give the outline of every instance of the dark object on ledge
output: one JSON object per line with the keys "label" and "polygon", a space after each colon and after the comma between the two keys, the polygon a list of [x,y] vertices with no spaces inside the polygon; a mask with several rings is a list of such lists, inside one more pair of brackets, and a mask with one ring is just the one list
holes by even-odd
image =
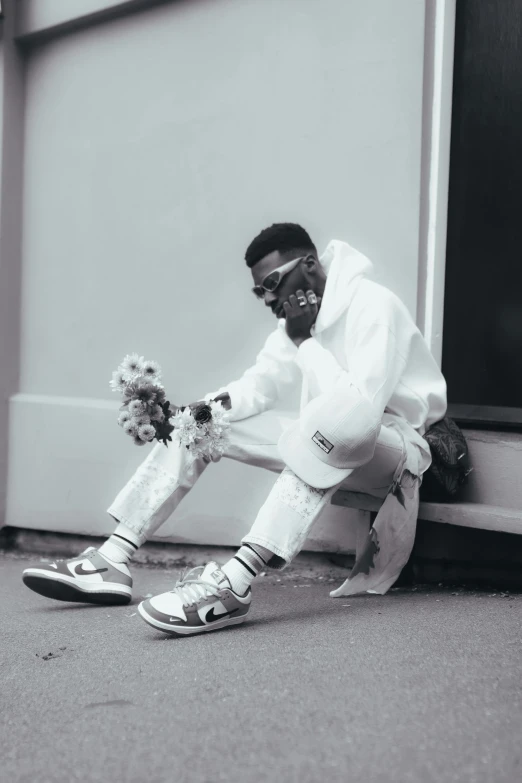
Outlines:
{"label": "dark object on ledge", "polygon": [[469,475],[473,469],[470,462],[468,447],[463,433],[453,419],[446,417],[436,423],[425,433],[424,438],[428,442],[432,456],[432,464],[424,475],[420,491],[420,500],[426,502],[452,502],[458,500],[459,489],[467,484]]}

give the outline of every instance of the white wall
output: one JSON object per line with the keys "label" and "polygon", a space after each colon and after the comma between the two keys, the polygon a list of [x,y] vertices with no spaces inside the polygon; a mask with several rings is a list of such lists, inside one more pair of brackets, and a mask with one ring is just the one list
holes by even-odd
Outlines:
{"label": "white wall", "polygon": [[13,41],[15,0],[4,0],[2,7],[5,16],[0,23],[0,341],[0,526],[4,524],[7,493],[7,480],[9,464],[8,432],[9,428],[9,399],[19,389],[19,365],[21,233],[24,105],[24,61]]}
{"label": "white wall", "polygon": [[[144,455],[114,424],[115,402],[107,386],[112,372],[125,353],[135,350],[163,364],[167,388],[175,402],[187,402],[239,375],[252,361],[274,322],[251,295],[249,274],[242,259],[247,245],[258,231],[275,220],[301,221],[322,249],[330,238],[346,239],[374,259],[380,281],[397,292],[416,315],[421,140],[424,3],[419,0],[213,0],[193,0],[164,6],[55,40],[31,52],[28,68],[26,123],[21,386],[11,406],[11,442],[7,524],[102,534],[113,527],[104,509]],[[204,476],[200,485],[159,533],[207,543],[234,544],[249,525],[274,477],[243,466],[222,463]],[[346,510],[330,509],[315,534],[321,545],[351,547]]]}

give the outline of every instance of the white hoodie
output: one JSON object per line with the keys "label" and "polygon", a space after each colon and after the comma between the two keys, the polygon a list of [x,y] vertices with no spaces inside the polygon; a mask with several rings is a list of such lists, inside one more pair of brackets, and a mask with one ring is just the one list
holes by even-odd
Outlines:
{"label": "white hoodie", "polygon": [[444,417],[447,407],[446,382],[425,341],[406,307],[393,292],[370,279],[373,274],[373,265],[364,255],[345,242],[332,240],[319,260],[327,276],[326,287],[317,320],[311,331],[312,336],[297,348],[286,335],[284,319],[279,320],[277,327],[269,336],[254,365],[239,379],[206,396],[207,399],[225,391],[230,394],[232,405],[230,420],[243,419],[277,406],[278,399],[293,385],[301,384],[301,410],[309,401],[347,377],[352,385],[374,405],[376,413],[384,424],[396,427],[404,434],[406,441],[417,445],[420,450],[419,470],[422,474],[432,463],[428,443],[421,437],[431,425]]}

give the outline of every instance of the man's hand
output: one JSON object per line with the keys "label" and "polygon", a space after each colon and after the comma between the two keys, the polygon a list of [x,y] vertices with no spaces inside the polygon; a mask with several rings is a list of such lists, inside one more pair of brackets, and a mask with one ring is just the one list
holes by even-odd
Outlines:
{"label": "man's hand", "polygon": [[[288,337],[298,346],[307,339],[311,337],[311,328],[316,320],[321,300],[321,298],[316,296],[312,290],[308,290],[305,294],[302,290],[298,290],[295,295],[290,295],[288,301],[283,303],[283,307],[285,312],[286,323],[285,327]],[[298,300],[301,300],[306,299],[306,304],[300,305]],[[310,297],[312,300],[316,299],[316,303],[310,303]]]}
{"label": "man's hand", "polygon": [[231,400],[230,396],[228,392],[223,392],[213,399],[215,402],[221,402],[224,409],[229,411],[232,407]]}
{"label": "man's hand", "polygon": [[[230,396],[227,392],[223,392],[211,401],[221,402],[226,411],[231,409],[231,400]],[[193,412],[202,405],[207,404],[205,400],[200,400],[189,404],[182,407],[189,407]]]}

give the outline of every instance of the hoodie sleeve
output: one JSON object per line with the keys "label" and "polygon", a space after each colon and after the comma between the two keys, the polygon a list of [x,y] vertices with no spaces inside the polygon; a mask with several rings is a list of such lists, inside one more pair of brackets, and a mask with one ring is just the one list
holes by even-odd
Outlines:
{"label": "hoodie sleeve", "polygon": [[296,361],[303,373],[322,393],[330,390],[341,380],[350,382],[374,407],[375,415],[381,418],[406,365],[405,347],[406,341],[404,335],[401,344],[401,352],[399,350],[396,337],[390,326],[384,323],[369,323],[360,327],[355,334],[350,336],[349,370],[344,370],[332,354],[313,337],[300,344]]}
{"label": "hoodie sleeve", "polygon": [[263,348],[257,356],[255,364],[244,372],[241,378],[222,387],[215,392],[205,395],[205,401],[211,399],[224,392],[228,392],[231,399],[230,419],[234,421],[246,418],[263,412],[273,407],[281,395],[286,389],[297,381],[299,374],[295,361],[297,349],[279,326],[267,339]]}

